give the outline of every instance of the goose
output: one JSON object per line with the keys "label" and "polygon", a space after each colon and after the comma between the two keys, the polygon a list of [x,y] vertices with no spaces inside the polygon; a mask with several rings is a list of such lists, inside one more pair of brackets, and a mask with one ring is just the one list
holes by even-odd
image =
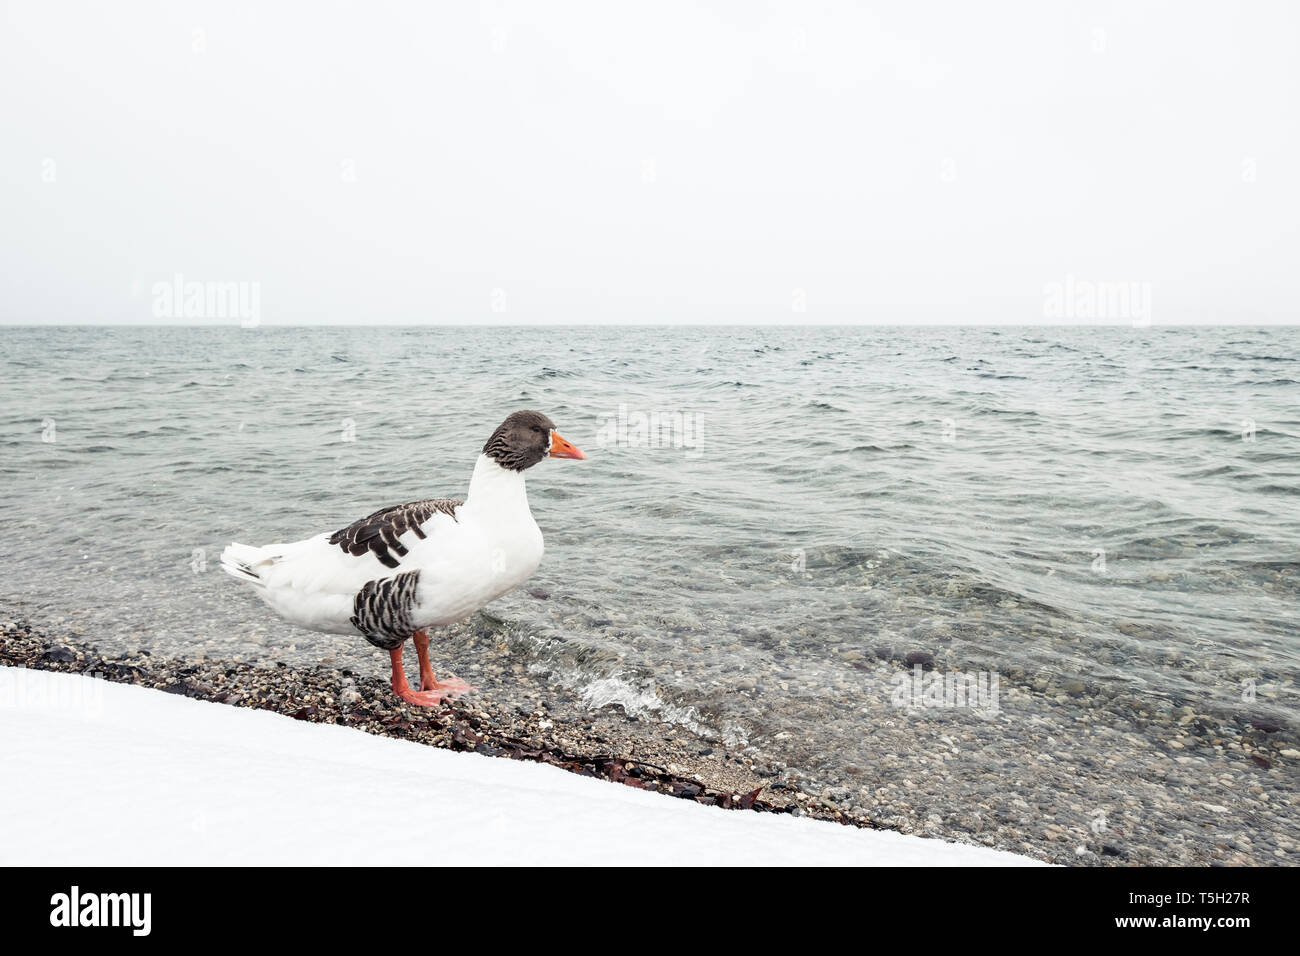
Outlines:
{"label": "goose", "polygon": [[[232,542],[221,554],[222,569],[246,584],[283,619],[317,632],[357,635],[390,654],[393,694],[414,706],[433,706],[474,689],[457,678],[437,681],[430,663],[428,629],[456,622],[523,583],[540,566],[544,539],[529,509],[523,472],[547,458],[585,459],[587,455],[557,432],[551,419],[538,411],[522,410],[511,413],[491,435],[476,460],[466,499],[431,498],[383,508],[332,533],[326,532],[296,542],[255,547]],[[413,639],[419,660],[420,690],[411,689],[401,660],[406,639]]]}

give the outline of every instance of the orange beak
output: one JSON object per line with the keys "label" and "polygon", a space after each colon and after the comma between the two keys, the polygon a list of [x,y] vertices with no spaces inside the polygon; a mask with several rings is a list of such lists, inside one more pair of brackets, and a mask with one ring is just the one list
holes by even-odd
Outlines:
{"label": "orange beak", "polygon": [[550,457],[577,459],[581,460],[586,459],[585,453],[563,437],[557,431],[552,430],[551,434]]}

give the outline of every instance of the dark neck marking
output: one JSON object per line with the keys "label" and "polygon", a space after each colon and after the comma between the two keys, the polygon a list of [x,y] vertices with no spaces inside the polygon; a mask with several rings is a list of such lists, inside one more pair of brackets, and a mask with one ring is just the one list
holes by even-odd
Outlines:
{"label": "dark neck marking", "polygon": [[540,462],[547,455],[543,448],[533,447],[521,448],[510,440],[511,431],[504,423],[494,433],[483,448],[483,454],[492,459],[503,468],[520,472]]}

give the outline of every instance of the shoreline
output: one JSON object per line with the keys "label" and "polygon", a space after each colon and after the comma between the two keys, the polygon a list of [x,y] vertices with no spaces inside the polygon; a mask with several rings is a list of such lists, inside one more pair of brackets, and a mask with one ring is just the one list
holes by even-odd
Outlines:
{"label": "shoreline", "polygon": [[496,759],[279,715],[251,707],[222,707],[133,684],[47,670],[0,667],[0,700],[8,733],[0,735],[0,761],[14,778],[0,796],[0,807],[7,824],[0,859],[17,866],[232,866],[443,867],[580,865],[689,867],[756,866],[1022,867],[1043,865],[1023,855],[774,813],[731,812],[567,772],[543,762]]}
{"label": "shoreline", "polygon": [[[106,657],[93,645],[52,638],[30,623],[19,620],[0,626],[0,666],[78,674],[237,707],[268,710],[299,720],[344,726],[369,734],[407,740],[433,747],[549,764],[574,773],[722,808],[794,815],[870,829],[892,829],[779,782],[776,769],[749,761],[678,726],[669,734],[647,733],[648,722],[625,718],[621,734],[611,716],[592,714],[584,723],[559,717],[548,700],[532,710],[500,703],[481,691],[430,709],[411,706],[394,697],[385,679],[322,666],[304,667],[278,663],[273,667],[207,658],[195,662],[157,655],[147,650]],[[338,693],[341,678],[348,686]]]}
{"label": "shoreline", "polygon": [[682,724],[627,713],[619,703],[593,708],[527,665],[529,661],[489,632],[472,628],[460,634],[445,668],[479,687],[472,694],[436,708],[411,707],[393,696],[379,661],[363,674],[333,663],[249,662],[223,654],[210,642],[189,655],[143,649],[101,653],[82,631],[64,621],[37,626],[11,609],[11,623],[0,624],[0,665],[82,674],[238,707],[268,710],[304,721],[333,724],[440,748],[549,764],[571,772],[709,805],[791,815],[995,849],[1054,864],[1091,866],[1278,865],[1300,858],[1299,792],[1287,773],[1296,756],[1289,732],[1249,726],[1242,733],[1215,732],[1191,715],[1180,716],[1152,742],[1144,733],[1164,724],[1122,721],[1105,727],[1056,698],[1013,685],[1003,690],[1005,711],[997,721],[968,720],[954,713],[933,710],[911,719],[879,702],[868,721],[873,759],[856,770],[864,784],[855,791],[818,777],[820,753],[772,752],[753,746],[728,745]]}

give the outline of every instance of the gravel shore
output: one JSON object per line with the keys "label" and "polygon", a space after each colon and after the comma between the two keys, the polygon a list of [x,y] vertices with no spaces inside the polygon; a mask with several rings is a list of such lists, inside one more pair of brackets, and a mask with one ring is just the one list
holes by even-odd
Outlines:
{"label": "gravel shore", "polygon": [[[616,704],[593,710],[530,669],[485,628],[459,631],[449,670],[478,685],[472,695],[438,708],[412,708],[391,695],[384,660],[362,673],[344,666],[252,663],[202,654],[196,658],[146,650],[101,653],[76,630],[19,621],[0,626],[0,665],[82,673],[235,706],[268,709],[302,720],[334,724],[445,748],[548,763],[574,772],[728,808],[788,813],[981,845],[1066,865],[1272,865],[1300,863],[1300,797],[1294,767],[1299,756],[1293,730],[1249,715],[1230,726],[1186,707],[1154,708],[1136,701],[1127,716],[1090,707],[1081,688],[1059,688],[1008,679],[1002,689],[1002,712],[987,719],[945,710],[906,711],[888,707],[887,695],[860,696],[842,718],[869,729],[873,761],[833,776],[828,756],[797,735],[776,735],[760,746],[729,746],[683,725],[631,716]],[[882,680],[915,661],[880,661],[867,665]]]}
{"label": "gravel shore", "polygon": [[345,725],[361,731],[459,751],[547,763],[577,773],[723,808],[794,814],[879,829],[867,816],[850,813],[776,780],[778,770],[720,749],[683,728],[629,719],[614,707],[603,713],[576,713],[572,703],[545,699],[523,674],[509,701],[480,690],[435,708],[414,707],[398,700],[378,674],[361,674],[325,667],[278,666],[262,667],[243,662],[203,659],[194,661],[165,657],[145,650],[106,657],[93,646],[54,639],[23,621],[0,624],[0,665],[82,674],[233,706],[271,710],[301,720]]}

